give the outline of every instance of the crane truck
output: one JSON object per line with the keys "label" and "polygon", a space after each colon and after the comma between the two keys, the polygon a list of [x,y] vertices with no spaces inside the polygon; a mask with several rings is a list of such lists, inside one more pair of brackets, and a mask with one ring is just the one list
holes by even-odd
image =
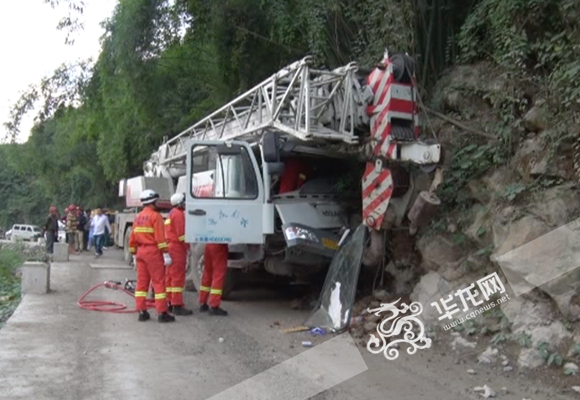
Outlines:
{"label": "crane truck", "polygon": [[[354,62],[333,70],[316,69],[310,56],[286,67],[161,145],[144,164],[144,175],[120,182],[119,191],[131,209],[117,215],[116,245],[125,248],[126,260],[130,260],[127,243],[141,190],[154,189],[161,195],[161,208],[169,208],[168,200],[174,192],[184,192],[186,196],[186,241],[192,246],[188,263],[188,278],[199,288],[203,267],[203,250],[206,243],[227,243],[230,248],[225,293],[231,290],[240,271],[258,271],[296,282],[307,280],[327,268],[347,232],[361,223],[367,226],[370,233],[363,264],[377,266],[384,257],[385,232],[398,227],[406,227],[413,233],[425,225],[439,201],[432,190],[441,177],[442,147],[420,130],[414,60],[407,54],[387,52],[375,68],[364,70]],[[289,192],[280,192],[280,182],[290,163],[297,161],[309,171],[303,183]]]}

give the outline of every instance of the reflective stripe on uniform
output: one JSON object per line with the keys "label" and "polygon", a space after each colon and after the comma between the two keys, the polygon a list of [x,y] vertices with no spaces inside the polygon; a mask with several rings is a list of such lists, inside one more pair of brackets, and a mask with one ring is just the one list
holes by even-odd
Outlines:
{"label": "reflective stripe on uniform", "polygon": [[173,293],[181,293],[185,290],[181,287],[174,287],[173,289]]}
{"label": "reflective stripe on uniform", "polygon": [[179,241],[183,241],[181,242],[185,241],[185,235],[179,237]]}
{"label": "reflective stripe on uniform", "polygon": [[173,288],[171,287],[166,287],[166,291],[167,293],[171,293],[173,292]]}
{"label": "reflective stripe on uniform", "polygon": [[171,223],[171,218],[170,220],[169,218],[165,220],[164,224],[166,225],[170,225]]}
{"label": "reflective stripe on uniform", "polygon": [[154,228],[150,227],[136,227],[135,229],[134,227],[134,232],[137,233],[155,233]]}
{"label": "reflective stripe on uniform", "polygon": [[135,297],[145,297],[147,296],[147,292],[145,291],[135,291]]}
{"label": "reflective stripe on uniform", "polygon": [[156,293],[155,296],[155,300],[166,299],[167,296],[166,293]]}
{"label": "reflective stripe on uniform", "polygon": [[222,290],[220,289],[211,289],[209,294],[220,295],[222,294]]}
{"label": "reflective stripe on uniform", "polygon": [[160,249],[163,249],[168,248],[168,244],[165,242],[161,243],[160,243],[156,246]]}
{"label": "reflective stripe on uniform", "polygon": [[200,291],[210,292],[211,288],[209,287],[204,286],[200,286]]}
{"label": "reflective stripe on uniform", "polygon": [[129,247],[129,252],[134,253],[136,252],[136,248],[132,247]]}

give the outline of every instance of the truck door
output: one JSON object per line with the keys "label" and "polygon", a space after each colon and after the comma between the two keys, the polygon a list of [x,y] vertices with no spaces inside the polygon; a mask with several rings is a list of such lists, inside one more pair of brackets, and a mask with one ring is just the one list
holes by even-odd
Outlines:
{"label": "truck door", "polygon": [[246,142],[238,141],[228,142],[191,140],[187,146],[187,165],[186,242],[193,243],[262,244],[264,240],[262,225],[264,197],[264,189],[258,164],[251,148]]}

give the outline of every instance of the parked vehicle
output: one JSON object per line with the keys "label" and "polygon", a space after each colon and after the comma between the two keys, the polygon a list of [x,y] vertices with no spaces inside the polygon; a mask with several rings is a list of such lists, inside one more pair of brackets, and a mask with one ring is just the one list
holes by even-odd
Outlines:
{"label": "parked vehicle", "polygon": [[38,226],[19,224],[15,224],[9,232],[10,240],[14,241],[19,240],[37,242],[42,236],[42,232]]}

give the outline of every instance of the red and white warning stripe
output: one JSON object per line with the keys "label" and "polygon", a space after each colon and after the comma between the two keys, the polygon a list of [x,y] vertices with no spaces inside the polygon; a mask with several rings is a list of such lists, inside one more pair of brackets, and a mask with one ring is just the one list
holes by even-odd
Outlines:
{"label": "red and white warning stripe", "polygon": [[374,163],[368,163],[363,178],[363,221],[365,225],[378,230],[382,224],[393,190],[393,184],[391,172],[388,168],[377,169]]}
{"label": "red and white warning stripe", "polygon": [[[374,95],[373,104],[367,107],[367,112],[370,117],[371,127],[371,138],[374,142],[373,152],[375,156],[393,159],[396,154],[397,144],[393,141],[391,122],[393,118],[408,120],[413,122],[415,136],[418,137],[419,131],[419,125],[415,92],[416,88],[415,81],[411,84],[403,84],[395,82],[392,63],[388,58],[383,59],[384,69],[375,68],[367,78],[367,85],[373,90]],[[374,229],[380,229],[393,191],[393,182],[390,170],[385,167],[378,167],[373,163],[368,163],[363,178],[363,219],[365,224]]]}

